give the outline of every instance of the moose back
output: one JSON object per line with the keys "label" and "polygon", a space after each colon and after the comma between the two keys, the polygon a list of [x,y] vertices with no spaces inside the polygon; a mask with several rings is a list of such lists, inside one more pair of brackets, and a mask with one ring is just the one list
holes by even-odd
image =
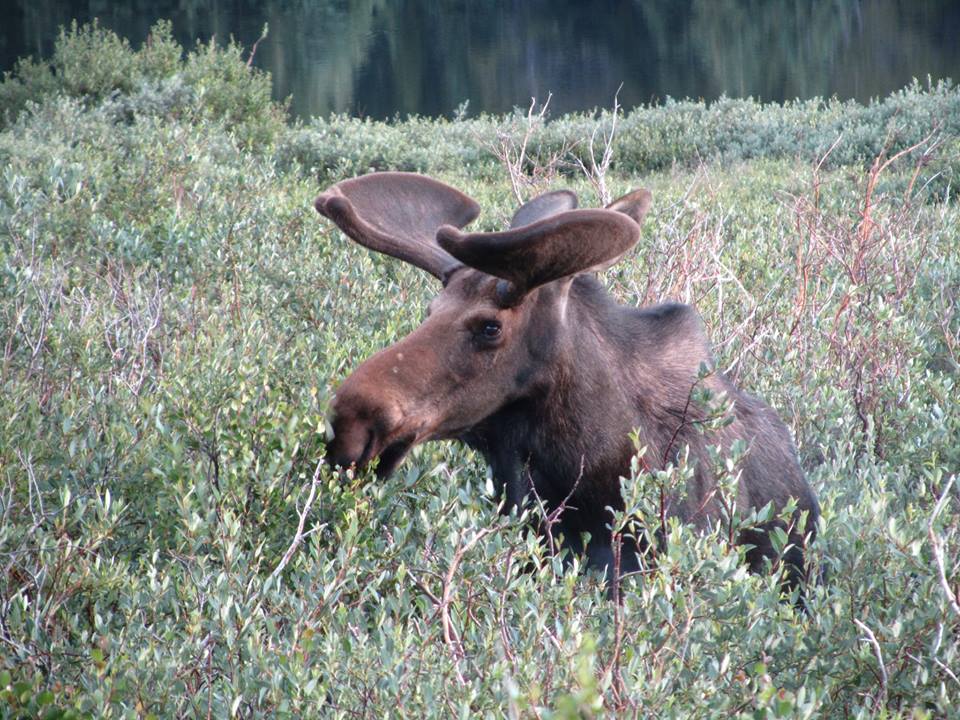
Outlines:
{"label": "moose back", "polygon": [[[739,390],[720,371],[701,376],[701,365],[713,366],[712,354],[699,315],[689,306],[671,303],[640,309],[616,304],[594,275],[620,260],[639,240],[641,223],[652,201],[648,190],[636,190],[603,209],[577,209],[577,197],[567,190],[544,194],[520,207],[507,230],[491,233],[461,232],[479,213],[477,202],[451,187],[422,175],[385,171],[340,182],[316,198],[315,208],[359,244],[415,265],[438,278],[444,287],[429,305],[427,319],[407,337],[367,359],[340,386],[335,396],[328,461],[343,467],[377,461],[376,474],[388,476],[414,445],[430,440],[458,439],[479,450],[488,462],[507,511],[528,501],[535,492],[550,511],[560,510],[554,534],[592,566],[611,572],[613,561],[610,508],[623,509],[619,478],[629,474],[635,430],[652,466],[661,468],[687,446],[695,471],[684,492],[669,500],[669,514],[703,528],[721,513],[707,448],[729,449],[738,440],[746,442],[736,504],[741,513],[771,504],[778,511],[795,499],[795,519],[742,533],[749,564],[756,572],[778,557],[766,532],[778,524],[788,532],[790,545],[783,559],[792,585],[803,571],[803,546],[815,536],[818,503],[800,468],[789,432],[769,405]],[[699,427],[704,411],[691,401],[691,391],[699,381],[733,399],[732,419],[721,428],[707,434]],[[621,571],[637,570],[639,545],[624,547]]]}

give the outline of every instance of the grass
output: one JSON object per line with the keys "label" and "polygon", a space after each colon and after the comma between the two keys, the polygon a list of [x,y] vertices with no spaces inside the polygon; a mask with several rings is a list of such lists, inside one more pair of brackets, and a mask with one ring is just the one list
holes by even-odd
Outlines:
{"label": "grass", "polygon": [[[780,106],[729,100],[639,108],[621,117],[607,184],[614,195],[640,185],[652,188],[656,200],[637,251],[602,277],[622,302],[642,304],[669,298],[695,303],[707,324],[722,367],[777,408],[797,438],[801,459],[823,505],[823,527],[810,555],[829,581],[811,590],[808,618],[779,602],[776,578],[750,576],[723,537],[673,525],[657,572],[625,583],[621,607],[608,603],[597,577],[562,570],[512,519],[498,518],[483,461],[453,443],[424,445],[386,482],[362,475],[343,483],[321,468],[326,408],[335,386],[360,360],[414,328],[435,288],[425,274],[354,246],[313,212],[311,198],[328,184],[371,168],[427,171],[473,195],[484,206],[478,227],[499,228],[516,208],[509,173],[491,149],[529,137],[530,159],[520,170],[545,186],[569,186],[594,205],[593,187],[560,150],[581,153],[594,128],[609,128],[610,115],[560,117],[530,128],[525,116],[367,121],[336,117],[291,125],[269,97],[269,78],[247,67],[242,48],[209,45],[182,52],[162,24],[139,51],[96,26],[65,30],[50,61],[27,61],[0,86],[5,114],[0,146],[0,713],[14,717],[359,717],[951,717],[960,703],[960,615],[956,608],[960,547],[958,415],[960,246],[956,185],[960,91],[950,85],[914,86],[868,106],[824,100]],[[624,482],[639,504],[664,478],[638,474]],[[307,537],[288,554],[301,519]]]}

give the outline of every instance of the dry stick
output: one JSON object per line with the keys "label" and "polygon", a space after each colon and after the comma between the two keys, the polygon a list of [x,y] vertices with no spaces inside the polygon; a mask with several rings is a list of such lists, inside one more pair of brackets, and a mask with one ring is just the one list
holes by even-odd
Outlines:
{"label": "dry stick", "polygon": [[[809,276],[809,267],[807,263],[801,236],[801,221],[800,211],[801,199],[798,195],[795,203],[798,240],[796,265],[798,276],[798,297],[795,303],[794,314],[795,318],[788,335],[792,338],[799,325],[801,317],[806,307],[807,299],[807,284]],[[820,171],[823,165],[839,144],[843,137],[842,132],[819,160],[813,172],[813,203],[812,207],[815,213],[819,215],[820,201],[820,190],[821,186]]]}
{"label": "dry stick", "polygon": [[[535,111],[536,103],[536,98],[532,96],[530,107],[528,108],[523,136],[518,148],[512,148],[513,142],[510,133],[497,132],[497,140],[487,142],[477,137],[480,143],[487,146],[488,150],[503,164],[509,176],[512,191],[516,200],[521,204],[525,202],[524,183],[524,164],[527,159],[527,147],[533,135],[535,128],[542,124],[545,120],[552,95],[548,93],[547,99],[541,107],[539,111]],[[515,157],[513,151],[517,151]]]}
{"label": "dry stick", "polygon": [[534,127],[545,118],[552,95],[548,94],[547,99],[538,113],[534,114],[534,110],[536,103],[536,99],[532,97],[530,106],[528,110],[526,127],[520,150],[516,159],[515,172],[511,172],[511,181],[514,186],[514,192],[519,202],[522,201],[522,194],[519,183],[523,175],[523,164],[525,159],[527,146],[531,137]]}
{"label": "dry stick", "polygon": [[622,548],[622,536],[619,532],[614,534],[613,541],[613,559],[614,563],[613,572],[612,598],[614,607],[614,630],[615,642],[612,656],[604,674],[609,674],[611,681],[611,689],[617,702],[622,706],[625,691],[620,662],[623,640],[623,609],[621,603],[620,585]]}
{"label": "dry stick", "polygon": [[928,535],[937,570],[940,585],[948,601],[948,605],[955,614],[960,618],[960,603],[958,603],[956,593],[952,590],[946,577],[943,555],[934,528],[934,522],[950,498],[950,491],[957,476],[951,476],[934,509],[928,522]]}
{"label": "dry stick", "polygon": [[487,527],[477,532],[475,536],[465,544],[461,545],[458,540],[458,545],[443,582],[442,596],[438,611],[441,617],[444,639],[451,653],[454,663],[454,670],[461,686],[466,686],[466,681],[460,669],[459,664],[465,653],[458,637],[452,626],[449,610],[453,585],[454,576],[465,554],[471,550],[481,539],[494,532],[494,528]]}
{"label": "dry stick", "polygon": [[425,583],[414,575],[411,569],[407,568],[406,573],[415,587],[425,594],[434,606],[439,606],[441,601],[426,585]]}
{"label": "dry stick", "polygon": [[665,466],[669,458],[669,455],[678,436],[682,429],[686,428],[688,414],[692,400],[693,393],[702,379],[698,377],[692,385],[687,395],[686,401],[681,415],[680,422],[674,431],[664,450],[661,460],[661,465]]}
{"label": "dry stick", "polygon": [[881,705],[881,696],[885,702],[887,691],[887,686],[888,678],[882,655],[881,649],[878,641],[872,630],[858,619],[854,618],[854,622],[866,635],[866,639],[872,646],[877,659],[879,668],[882,694],[875,699],[876,708]]}
{"label": "dry stick", "polygon": [[26,459],[21,450],[17,448],[16,455],[27,472],[28,478],[28,493],[29,507],[31,515],[35,522],[37,521],[37,511],[34,510],[33,503],[34,489],[36,492],[38,509],[41,522],[45,515],[42,496],[35,475],[32,459],[32,454],[28,454]]}
{"label": "dry stick", "polygon": [[[162,320],[163,291],[160,286],[160,279],[158,273],[155,277],[155,291],[152,298],[146,298],[144,311],[139,308],[128,309],[128,316],[131,326],[139,326],[134,329],[142,333],[142,337],[139,341],[140,349],[140,366],[139,375],[136,381],[122,377],[120,379],[130,390],[135,396],[139,396],[146,377],[150,337],[159,327]],[[145,313],[148,317],[149,327],[140,315]]]}
{"label": "dry stick", "polygon": [[[881,173],[894,162],[900,158],[911,153],[927,143],[936,136],[939,129],[935,129],[917,143],[900,151],[881,163],[884,151],[875,158],[868,175],[867,185],[864,196],[864,202],[861,212],[863,223],[860,230],[861,248],[869,239],[876,224],[872,219],[873,195],[878,180]],[[936,140],[933,144],[934,148],[940,141]],[[857,277],[853,279],[854,283],[858,281]]]}
{"label": "dry stick", "polygon": [[945,297],[945,292],[949,293],[942,284],[939,290],[940,301],[940,305],[944,310],[945,314],[937,319],[946,346],[951,358],[956,365],[960,365],[960,331],[954,333],[951,328],[951,323],[955,312],[956,300],[952,298]]}
{"label": "dry stick", "polygon": [[600,163],[598,166],[594,151],[594,144],[600,128],[598,123],[591,135],[588,147],[590,164],[590,168],[578,157],[577,162],[596,192],[602,206],[608,206],[612,199],[606,184],[606,176],[612,160],[615,135],[620,108],[618,97],[623,86],[622,82],[614,96],[610,133],[604,139],[604,148]]}
{"label": "dry stick", "polygon": [[[687,211],[687,202],[697,188],[704,173],[702,168],[698,168],[697,174],[692,179],[682,197],[666,208],[665,213],[674,210],[673,218],[666,224],[670,234],[675,234],[679,236],[678,224]],[[654,287],[656,278],[672,275],[668,266],[665,272],[648,271],[644,289],[641,294],[634,283],[635,293],[646,303],[652,302],[661,296],[671,294]],[[658,242],[659,246],[666,243],[666,247],[655,247],[656,252],[665,258],[661,265],[669,264],[674,256],[680,251],[680,247],[686,241],[682,239],[674,242],[672,246],[668,243]],[[648,262],[652,265],[653,258],[648,254]],[[654,293],[655,288],[658,292]]]}
{"label": "dry stick", "polygon": [[583,477],[585,462],[585,456],[581,455],[581,459],[580,470],[578,476],[567,495],[555,509],[551,512],[547,513],[545,505],[537,491],[535,485],[531,482],[530,488],[533,495],[544,518],[545,526],[545,530],[551,555],[555,555],[557,551],[556,544],[553,536],[552,529],[553,525],[559,522],[560,515],[567,509],[569,503],[577,489],[580,482]]}
{"label": "dry stick", "polygon": [[259,45],[267,36],[268,29],[268,25],[265,24],[261,33],[261,36],[254,42],[247,60],[246,64],[248,68],[252,67],[255,55]]}
{"label": "dry stick", "polygon": [[[734,341],[739,339],[743,342],[750,341],[741,346],[727,367],[723,369],[723,373],[732,377],[734,372],[742,362],[744,358],[752,354],[755,348],[763,342],[769,331],[765,332],[761,323],[767,323],[770,319],[770,312],[758,318],[758,311],[762,308],[766,309],[772,306],[768,301],[776,292],[777,287],[768,292],[759,303],[751,299],[752,308],[749,314],[729,333],[728,337],[717,344],[718,348],[722,349],[728,346],[732,346]],[[751,324],[755,326],[752,335],[747,335],[748,328]]]}
{"label": "dry stick", "polygon": [[510,580],[513,558],[513,550],[512,546],[508,552],[504,576],[506,581],[502,590],[499,595],[498,616],[498,621],[501,639],[505,656],[515,671],[517,670],[516,660],[513,651],[506,624],[505,615],[506,596]]}
{"label": "dry stick", "polygon": [[212,648],[208,650],[207,663],[207,680],[208,684],[207,701],[207,711],[206,716],[207,720],[212,720],[213,696],[213,686],[214,682],[213,675],[213,652]]}
{"label": "dry stick", "polygon": [[939,667],[960,687],[960,679],[945,665],[937,658],[933,658],[935,664]]}
{"label": "dry stick", "polygon": [[[932,656],[932,659],[936,665],[948,675],[953,681],[955,683],[960,687],[960,678],[951,670],[938,659]],[[907,652],[906,657],[916,663],[919,667],[924,668],[924,664],[922,660],[911,653]]]}
{"label": "dry stick", "polygon": [[324,461],[321,459],[317,464],[311,483],[310,491],[304,507],[299,513],[298,527],[294,537],[279,563],[272,573],[270,578],[277,578],[289,562],[304,538],[304,528],[307,516],[314,501],[321,471]]}

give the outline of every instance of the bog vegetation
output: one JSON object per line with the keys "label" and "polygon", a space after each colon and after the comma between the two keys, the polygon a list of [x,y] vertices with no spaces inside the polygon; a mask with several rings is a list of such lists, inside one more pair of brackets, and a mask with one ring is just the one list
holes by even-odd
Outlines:
{"label": "bog vegetation", "polygon": [[[750,101],[688,102],[546,119],[537,113],[377,122],[339,116],[292,125],[242,48],[209,44],[182,50],[162,23],[138,51],[97,26],[65,30],[51,59],[23,62],[0,85],[0,712],[15,717],[903,717],[954,717],[960,704],[960,434],[960,209],[960,90],[949,84],[910,87],[866,106],[832,100],[763,105]],[[426,445],[389,480],[337,479],[321,466],[327,405],[337,382],[363,358],[415,327],[434,288],[424,274],[349,243],[311,209],[319,188],[372,169],[424,170],[469,193],[485,208],[477,227],[502,228],[521,198],[547,187],[572,187],[588,202],[648,185],[656,198],[638,251],[602,278],[622,301],[643,304],[669,298],[696,304],[708,327],[722,369],[778,409],[796,437],[804,467],[822,502],[823,524],[809,555],[824,583],[808,590],[808,616],[779,601],[777,578],[748,575],[725,526],[706,537],[673,523],[657,568],[625,580],[616,605],[592,573],[563,572],[515,518],[499,518],[481,460],[455,445]],[[682,477],[683,467],[650,476],[640,462],[623,487],[636,514],[655,524],[659,488]],[[615,124],[609,165],[601,151]]]}

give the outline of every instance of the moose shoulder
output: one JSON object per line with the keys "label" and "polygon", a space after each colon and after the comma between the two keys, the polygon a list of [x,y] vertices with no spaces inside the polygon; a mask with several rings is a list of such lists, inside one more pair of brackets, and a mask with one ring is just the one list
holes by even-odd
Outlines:
{"label": "moose shoulder", "polygon": [[[338,183],[316,199],[316,208],[359,244],[414,264],[441,280],[444,288],[430,304],[426,321],[408,336],[365,361],[339,386],[333,406],[333,437],[328,445],[328,461],[344,467],[378,459],[377,474],[391,474],[411,447],[426,440],[459,439],[478,449],[490,464],[508,509],[523,504],[535,491],[549,510],[561,509],[556,530],[571,551],[585,554],[592,567],[611,569],[610,508],[623,508],[619,477],[628,475],[633,448],[630,433],[637,431],[650,467],[663,467],[687,450],[696,470],[684,494],[671,500],[670,513],[696,525],[705,526],[721,512],[707,448],[729,449],[739,439],[749,446],[741,465],[737,505],[742,513],[771,504],[779,510],[795,499],[797,516],[788,525],[790,547],[784,559],[794,582],[802,571],[804,544],[814,536],[819,506],[800,468],[789,433],[770,406],[739,390],[719,372],[700,373],[714,362],[699,316],[691,307],[672,303],[639,310],[615,303],[593,274],[615,263],[635,245],[652,196],[640,189],[601,209],[577,209],[577,197],[566,190],[535,197],[517,211],[507,231],[493,233],[465,233],[460,230],[479,214],[478,204],[460,192],[425,176],[403,173],[376,173]],[[709,434],[698,427],[704,412],[690,397],[699,382],[733,400],[731,421]],[[759,570],[777,554],[763,529],[743,534],[751,569]],[[622,570],[637,568],[636,545],[623,552]]]}

